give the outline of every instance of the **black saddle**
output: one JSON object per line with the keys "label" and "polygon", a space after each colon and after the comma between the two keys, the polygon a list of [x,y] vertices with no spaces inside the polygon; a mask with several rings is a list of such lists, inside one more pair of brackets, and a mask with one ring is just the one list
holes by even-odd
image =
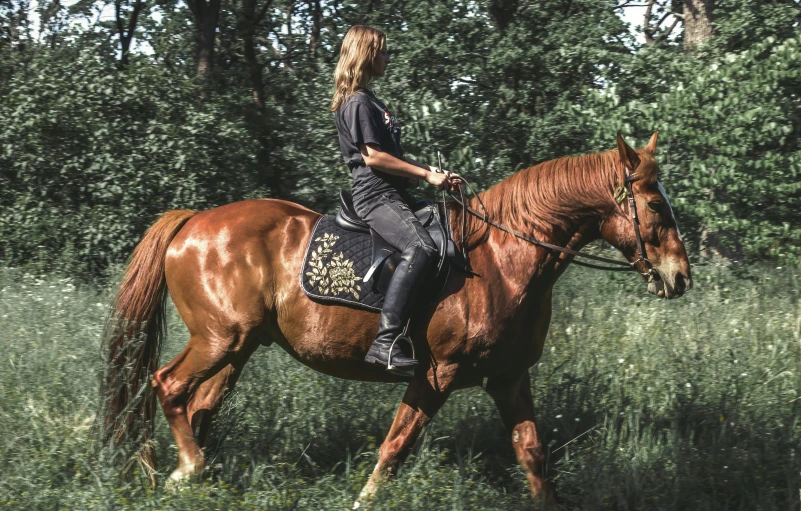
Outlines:
{"label": "black saddle", "polygon": [[[385,295],[392,276],[401,259],[401,255],[399,251],[370,228],[355,212],[350,191],[342,190],[340,194],[340,208],[335,218],[335,223],[342,229],[370,234],[373,248],[372,263],[363,280],[366,283],[370,282],[373,290]],[[442,221],[442,213],[437,203],[431,201],[423,200],[409,205],[412,211],[429,234],[437,247],[437,263],[426,281],[436,281],[439,291],[447,278],[451,263],[461,268],[466,268],[466,262],[458,251],[446,226]]]}

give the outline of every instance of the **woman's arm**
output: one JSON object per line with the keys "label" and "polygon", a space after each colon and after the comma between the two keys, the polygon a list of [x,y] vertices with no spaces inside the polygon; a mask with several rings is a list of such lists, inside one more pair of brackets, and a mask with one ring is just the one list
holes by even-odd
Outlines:
{"label": "woman's arm", "polygon": [[404,156],[403,159],[407,162],[411,164],[421,168],[425,170],[428,170],[433,172],[437,172],[439,169],[436,168],[420,162],[413,159],[407,156]]}
{"label": "woman's arm", "polygon": [[421,165],[415,165],[396,157],[389,153],[383,151],[375,144],[369,143],[359,145],[361,154],[366,165],[386,173],[402,177],[424,179],[429,172],[430,174],[430,169]]}
{"label": "woman's arm", "polygon": [[414,163],[400,159],[390,154],[383,151],[375,144],[359,144],[360,151],[366,165],[386,173],[403,177],[423,179],[427,182],[441,189],[446,187],[451,188],[460,181],[459,177],[453,174],[435,173],[430,166],[422,164],[413,160]]}

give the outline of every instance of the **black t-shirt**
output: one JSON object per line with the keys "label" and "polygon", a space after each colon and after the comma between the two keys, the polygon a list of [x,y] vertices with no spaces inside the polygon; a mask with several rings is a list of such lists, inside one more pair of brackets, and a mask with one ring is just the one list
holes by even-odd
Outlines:
{"label": "black t-shirt", "polygon": [[344,103],[335,114],[335,118],[342,155],[345,162],[351,170],[353,179],[352,192],[355,198],[363,200],[374,198],[389,191],[398,191],[407,189],[410,185],[410,179],[385,173],[365,165],[358,145],[372,143],[378,145],[381,150],[399,158],[403,158],[403,152],[400,142],[400,125],[388,108],[370,91],[358,91],[346,99]]}

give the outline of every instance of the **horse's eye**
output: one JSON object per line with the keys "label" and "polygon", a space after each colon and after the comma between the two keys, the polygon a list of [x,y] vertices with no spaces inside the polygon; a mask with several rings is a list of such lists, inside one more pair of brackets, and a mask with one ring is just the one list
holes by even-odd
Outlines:
{"label": "horse's eye", "polygon": [[654,212],[658,212],[662,204],[662,202],[658,200],[653,200],[655,201],[650,201],[646,204],[650,210]]}

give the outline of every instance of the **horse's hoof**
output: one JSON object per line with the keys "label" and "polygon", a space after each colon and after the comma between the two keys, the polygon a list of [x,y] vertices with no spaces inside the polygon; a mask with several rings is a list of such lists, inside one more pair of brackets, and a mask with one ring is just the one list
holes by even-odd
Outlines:
{"label": "horse's hoof", "polygon": [[353,505],[352,510],[371,510],[375,508],[373,504],[373,500],[375,495],[375,487],[366,491],[363,488]]}
{"label": "horse's hoof", "polygon": [[166,491],[173,493],[181,493],[189,487],[191,483],[191,476],[180,470],[174,470],[165,483],[164,487]]}
{"label": "horse's hoof", "polygon": [[164,490],[169,493],[181,493],[189,487],[189,479],[178,479],[168,478],[164,485]]}

